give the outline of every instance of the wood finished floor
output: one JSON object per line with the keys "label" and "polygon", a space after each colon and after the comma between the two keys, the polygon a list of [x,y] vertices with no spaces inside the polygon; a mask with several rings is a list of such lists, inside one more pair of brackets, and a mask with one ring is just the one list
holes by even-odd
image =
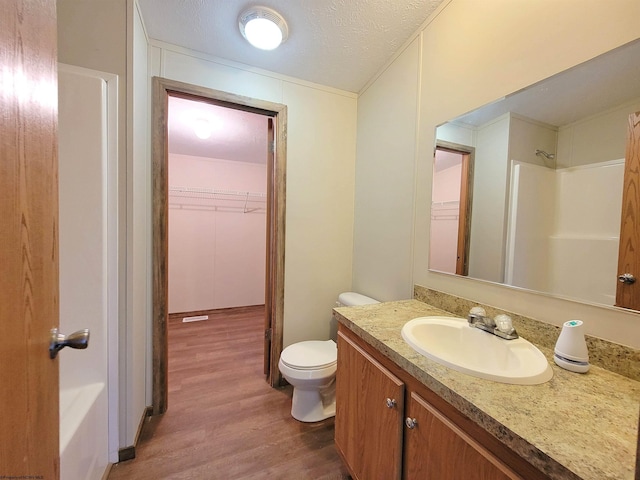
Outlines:
{"label": "wood finished floor", "polygon": [[166,414],[146,420],[135,459],[113,465],[108,480],[204,479],[296,479],[325,480],[350,478],[334,447],[334,418],[314,424],[304,424],[290,417],[291,386],[275,390],[266,383],[263,371],[263,306],[224,310],[210,316],[208,321],[182,323],[176,318],[169,318],[169,407]]}

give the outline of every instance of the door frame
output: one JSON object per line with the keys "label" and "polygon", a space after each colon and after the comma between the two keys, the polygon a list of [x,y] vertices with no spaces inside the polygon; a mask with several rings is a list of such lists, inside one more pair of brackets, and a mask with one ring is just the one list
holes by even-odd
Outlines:
{"label": "door frame", "polygon": [[267,244],[266,263],[267,279],[265,289],[265,370],[267,382],[272,386],[280,386],[281,376],[277,365],[282,350],[284,297],[285,222],[287,106],[159,77],[154,77],[152,99],[152,301],[153,305],[152,330],[152,415],[166,413],[168,394],[168,343],[167,326],[168,304],[168,95],[190,99],[263,115],[272,118],[275,128],[275,154],[270,154],[267,169]]}

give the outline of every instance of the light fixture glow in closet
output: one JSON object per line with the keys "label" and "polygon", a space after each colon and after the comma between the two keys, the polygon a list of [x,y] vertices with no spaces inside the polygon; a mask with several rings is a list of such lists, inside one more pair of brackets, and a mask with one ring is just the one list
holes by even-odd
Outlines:
{"label": "light fixture glow in closet", "polygon": [[288,38],[288,27],[286,22],[282,16],[274,10],[267,7],[257,6],[248,9],[241,13],[238,20],[240,31],[250,44],[257,48],[264,50],[272,50],[276,48]]}
{"label": "light fixture glow in closet", "polygon": [[197,118],[194,123],[194,132],[197,137],[204,140],[210,138],[212,131],[212,126],[210,121],[204,118]]}

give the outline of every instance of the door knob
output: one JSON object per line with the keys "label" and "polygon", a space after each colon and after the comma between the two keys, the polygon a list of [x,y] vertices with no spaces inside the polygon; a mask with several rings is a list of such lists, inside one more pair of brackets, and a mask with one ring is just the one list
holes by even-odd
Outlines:
{"label": "door knob", "polygon": [[90,333],[89,329],[85,329],[77,331],[69,335],[64,335],[59,333],[57,328],[51,329],[51,337],[49,349],[51,359],[56,358],[59,351],[63,348],[67,346],[74,349],[86,349],[88,346]]}
{"label": "door knob", "polygon": [[406,426],[410,429],[414,429],[417,425],[418,423],[416,419],[414,418],[407,417],[405,420],[405,422]]}
{"label": "door knob", "polygon": [[631,284],[635,283],[636,279],[634,275],[630,273],[623,273],[625,274],[621,274],[618,278],[619,282],[626,284]]}

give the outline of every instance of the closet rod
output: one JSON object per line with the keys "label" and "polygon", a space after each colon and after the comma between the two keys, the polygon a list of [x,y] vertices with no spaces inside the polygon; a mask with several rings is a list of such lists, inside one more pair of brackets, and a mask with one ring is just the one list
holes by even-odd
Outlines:
{"label": "closet rod", "polygon": [[450,206],[450,207],[454,206],[458,206],[460,202],[459,200],[451,200],[447,201],[434,201],[432,202],[432,206],[436,206],[445,207]]}
{"label": "closet rod", "polygon": [[180,194],[190,194],[213,195],[217,195],[241,197],[237,200],[243,200],[248,198],[260,200],[266,200],[266,193],[261,193],[245,191],[237,191],[216,189],[195,187],[173,186],[169,186],[169,193]]}

